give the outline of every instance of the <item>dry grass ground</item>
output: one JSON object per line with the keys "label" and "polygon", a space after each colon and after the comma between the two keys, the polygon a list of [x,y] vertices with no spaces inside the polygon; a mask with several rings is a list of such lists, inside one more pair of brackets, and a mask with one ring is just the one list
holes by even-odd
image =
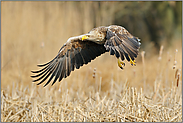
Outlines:
{"label": "dry grass ground", "polygon": [[[1,87],[1,121],[6,122],[42,122],[46,121],[53,122],[79,121],[96,122],[108,121],[127,122],[178,122],[182,122],[182,90],[181,47],[178,50],[174,49],[167,53],[164,50],[161,56],[156,56],[156,55],[149,59],[143,57],[143,51],[138,57],[144,59],[144,62],[138,61],[135,67],[128,65],[127,64],[123,71],[118,68],[115,59],[111,58],[100,57],[95,61],[84,67],[80,70],[76,70],[69,78],[65,79],[60,83],[58,83],[53,86],[49,86],[44,88],[33,83],[30,87],[31,81],[20,80],[23,75],[17,77],[20,81],[10,81],[6,83],[2,82],[7,86]],[[2,72],[2,78],[8,77],[8,74]],[[27,76],[27,80],[29,80],[29,76]],[[95,68],[96,72],[93,72]]]}
{"label": "dry grass ground", "polygon": [[[53,86],[49,86],[44,88],[33,83],[30,87],[28,81],[17,81],[7,82],[5,87],[1,88],[1,121],[6,122],[42,122],[46,121],[53,122],[67,122],[65,121],[80,122],[84,121],[91,122],[113,121],[120,122],[178,122],[182,122],[182,88],[181,49],[176,52],[176,49],[171,51],[167,55],[164,51],[161,56],[155,56],[147,60],[144,56],[144,63],[139,60],[138,59],[137,66],[133,67],[128,65],[122,70],[118,69],[115,59],[109,59],[101,57],[84,67],[80,70],[76,70],[69,78],[65,79],[60,83],[58,83]],[[9,77],[5,72],[1,77]],[[92,72],[94,68],[97,72]],[[140,55],[144,55],[142,51]],[[109,65],[113,63],[113,67]],[[109,62],[104,62],[107,59],[108,61]]]}
{"label": "dry grass ground", "polygon": [[[101,122],[103,121],[130,122],[134,121],[139,122],[182,122],[182,43],[180,38],[173,41],[175,45],[170,47],[161,47],[159,55],[152,53],[153,47],[144,53],[141,47],[137,61],[137,66],[131,66],[128,62],[123,70],[117,67],[117,61],[115,57],[108,54],[108,53],[101,56],[87,65],[85,65],[79,70],[75,70],[68,78],[64,79],[60,83],[58,82],[53,86],[49,85],[43,89],[43,85],[37,86],[30,77],[31,71],[37,69],[36,64],[44,63],[52,59],[56,54],[68,37],[82,34],[81,30],[76,31],[65,27],[72,25],[77,30],[78,23],[70,21],[66,22],[69,18],[74,18],[76,14],[69,14],[66,18],[63,12],[54,3],[48,4],[31,4],[15,2],[2,3],[2,43],[1,79],[1,122],[44,122],[88,121],[96,121]],[[44,18],[42,12],[52,13],[47,19],[47,22],[43,22]],[[89,31],[92,27],[85,27],[84,32]],[[63,9],[72,8],[68,3]],[[45,6],[47,9],[42,11]],[[72,11],[69,9],[68,12]]]}

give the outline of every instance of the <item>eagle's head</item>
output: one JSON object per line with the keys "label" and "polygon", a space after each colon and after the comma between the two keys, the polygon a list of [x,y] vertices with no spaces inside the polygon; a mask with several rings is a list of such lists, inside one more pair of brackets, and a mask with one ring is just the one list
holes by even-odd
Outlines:
{"label": "eagle's head", "polygon": [[82,41],[85,40],[93,41],[94,42],[99,42],[97,43],[102,42],[104,41],[106,36],[106,31],[108,30],[101,30],[104,28],[95,28],[93,29],[86,34],[85,33],[82,37]]}

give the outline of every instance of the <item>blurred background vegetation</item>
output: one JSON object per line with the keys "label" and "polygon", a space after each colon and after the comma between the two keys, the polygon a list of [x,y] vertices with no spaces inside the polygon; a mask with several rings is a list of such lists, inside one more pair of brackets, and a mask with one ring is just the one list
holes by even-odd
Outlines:
{"label": "blurred background vegetation", "polygon": [[[142,39],[143,45],[142,43],[143,48],[151,42],[159,49],[160,44],[167,42],[170,46],[173,40],[172,39],[176,37],[180,38],[182,33],[181,30],[182,26],[181,21],[182,23],[182,2],[168,1],[164,1],[166,2],[133,2],[133,4],[130,3],[132,2],[126,2],[123,4],[119,4],[119,2],[114,12],[114,23],[117,24],[125,26],[128,29],[132,31],[132,34],[134,34],[138,36]],[[124,9],[119,9],[119,8],[123,8]]]}
{"label": "blurred background vegetation", "polygon": [[[154,51],[153,54],[158,54],[161,44],[166,45],[165,48],[170,47],[178,42],[180,45],[182,38],[182,2],[171,1],[155,2],[95,2],[91,1],[87,2],[73,2],[53,1],[55,2],[46,1],[42,2],[38,1],[14,1],[16,2],[8,1],[1,1],[1,27],[2,60],[1,64],[2,80],[2,86],[7,84],[5,83],[9,81],[19,81],[28,80],[31,84],[30,71],[37,68],[36,64],[44,63],[52,59],[56,54],[63,44],[70,37],[89,32],[92,28],[100,26],[117,25],[123,26],[133,35],[140,38],[142,43],[140,51]],[[106,60],[105,54],[104,59]]]}
{"label": "blurred background vegetation", "polygon": [[[182,1],[175,2],[177,1],[152,2],[76,2],[64,2],[59,2],[2,2],[2,12],[6,11],[11,13],[11,19],[14,20],[18,16],[15,14],[22,14],[29,9],[31,11],[26,15],[20,17],[24,17],[22,18],[21,22],[25,21],[27,15],[27,18],[32,19],[31,22],[33,24],[37,16],[42,16],[42,22],[44,30],[44,34],[48,36],[51,24],[53,29],[55,25],[56,27],[55,32],[60,31],[59,35],[63,33],[67,40],[68,37],[80,34],[85,33],[91,30],[92,28],[100,26],[107,26],[113,24],[124,26],[128,30],[134,35],[142,39],[142,47],[144,47],[150,43],[150,42],[154,44],[159,49],[160,44],[164,41],[170,46],[172,38],[181,38],[182,30]],[[67,31],[71,32],[71,34],[66,32]],[[34,18],[28,18],[33,16]],[[34,15],[37,13],[39,15]],[[59,30],[64,30],[63,32]]]}

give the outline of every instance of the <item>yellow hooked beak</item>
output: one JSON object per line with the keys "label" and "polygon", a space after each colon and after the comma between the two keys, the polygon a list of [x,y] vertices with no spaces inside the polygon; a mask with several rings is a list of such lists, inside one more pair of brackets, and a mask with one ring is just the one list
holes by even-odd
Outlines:
{"label": "yellow hooked beak", "polygon": [[82,37],[82,41],[89,38],[89,37],[85,35],[83,36]]}

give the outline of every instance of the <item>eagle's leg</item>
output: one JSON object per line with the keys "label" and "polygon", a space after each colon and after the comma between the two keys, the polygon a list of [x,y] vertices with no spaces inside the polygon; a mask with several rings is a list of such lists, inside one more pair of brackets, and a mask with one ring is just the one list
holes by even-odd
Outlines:
{"label": "eagle's leg", "polygon": [[122,70],[124,65],[125,67],[125,63],[121,61],[120,60],[118,57],[118,65]]}
{"label": "eagle's leg", "polygon": [[135,62],[136,64],[135,60],[132,60],[129,55],[130,61],[130,63],[133,67],[133,65],[136,66],[136,65]]}

